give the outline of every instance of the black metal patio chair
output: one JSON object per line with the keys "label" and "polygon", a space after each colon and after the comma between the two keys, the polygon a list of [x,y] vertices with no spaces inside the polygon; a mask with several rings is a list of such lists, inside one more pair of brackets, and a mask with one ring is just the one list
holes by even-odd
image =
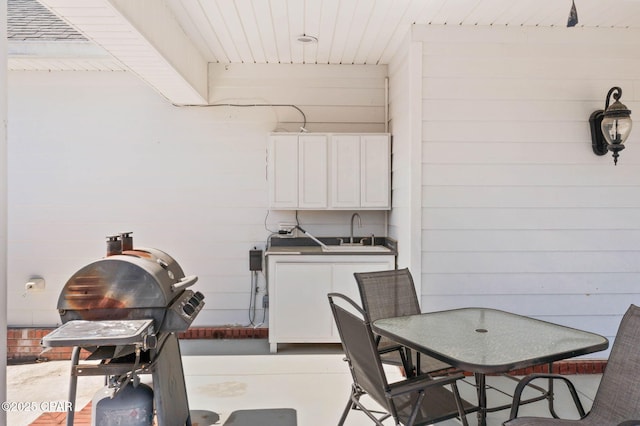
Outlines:
{"label": "black metal patio chair", "polygon": [[[417,314],[421,312],[412,276],[408,268],[360,273],[354,273],[361,298],[363,308],[368,318],[371,323],[379,319]],[[444,374],[451,374],[460,370],[444,362],[425,354],[413,351],[385,337],[376,335],[379,352],[383,363],[391,365],[399,365],[403,367],[408,378],[416,374],[428,374],[434,377]],[[546,390],[532,383],[529,387],[535,390],[539,395],[521,401],[521,405],[538,401],[546,398],[547,394]],[[488,408],[489,413],[510,408],[510,404],[501,404]],[[500,389],[493,385],[485,384],[486,388],[494,390],[499,394],[509,395],[506,391]],[[501,375],[515,381],[520,379],[505,373]],[[478,387],[477,383],[464,380],[467,384]]]}
{"label": "black metal patio chair", "polygon": [[[518,385],[516,389],[509,420],[503,426],[633,426],[640,425],[640,399],[640,308],[632,304],[623,317],[613,344],[608,361],[591,408],[590,412],[586,415],[575,388],[568,378],[554,374],[534,374],[524,377]],[[538,378],[560,380],[566,383],[573,398],[578,413],[581,418],[577,420],[569,420],[553,418],[517,417],[519,402],[524,387],[532,381]]]}
{"label": "black metal patio chair", "polygon": [[[421,312],[412,276],[408,268],[401,269],[360,273],[354,273],[361,299],[362,305],[370,323],[385,318],[413,315]],[[376,339],[383,364],[400,365],[405,369],[405,374],[409,377],[414,374],[443,372],[453,367],[448,364],[424,354],[416,353],[414,366],[412,352],[407,348],[387,338],[377,335]]]}
{"label": "black metal patio chair", "polygon": [[[397,425],[415,426],[431,424],[457,417],[467,426],[465,410],[473,410],[473,406],[460,398],[456,382],[464,376],[459,374],[434,378],[424,375],[392,383],[388,383],[377,348],[375,339],[366,315],[362,308],[346,296],[336,293],[329,293],[328,298],[353,380],[350,397],[338,424],[343,425],[349,413],[353,410],[363,411],[376,425],[382,426],[385,419],[392,417]],[[382,408],[367,408],[360,399],[366,394]],[[450,384],[452,391],[445,388]]]}

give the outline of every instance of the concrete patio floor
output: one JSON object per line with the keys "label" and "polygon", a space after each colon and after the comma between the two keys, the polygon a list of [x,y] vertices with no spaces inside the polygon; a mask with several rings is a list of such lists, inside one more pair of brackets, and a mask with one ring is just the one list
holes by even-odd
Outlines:
{"label": "concrete patio floor", "polygon": [[[267,341],[260,340],[186,340],[181,342],[185,377],[190,409],[214,412],[221,417],[217,425],[222,425],[233,411],[240,410],[288,408],[296,410],[297,426],[327,426],[336,424],[346,403],[349,393],[351,378],[338,345],[282,345],[277,354],[270,354]],[[7,366],[7,400],[13,402],[33,402],[66,401],[69,384],[70,361],[52,361],[34,364]],[[571,377],[580,393],[585,409],[589,409],[601,377],[600,375],[577,375]],[[89,403],[94,393],[104,385],[102,377],[80,377],[78,381],[77,408],[81,409]],[[7,413],[7,424],[13,426],[28,426],[43,414],[37,411],[12,411]],[[559,414],[567,418],[576,418],[570,398],[561,385],[557,387],[556,405]],[[545,401],[522,407],[521,414],[548,416]],[[361,412],[351,412],[345,426],[367,426],[373,423]],[[488,383],[506,391],[513,390],[516,382],[502,377],[488,377]],[[488,414],[488,426],[499,426],[508,418],[508,410]],[[510,398],[497,392],[488,392],[489,405],[508,403]],[[475,402],[475,390],[472,385],[460,384],[461,395],[471,402]],[[390,367],[386,369],[390,381],[399,380],[401,376],[397,368]],[[459,425],[455,419],[439,424],[445,426]],[[467,416],[471,425],[476,425],[475,414]]]}

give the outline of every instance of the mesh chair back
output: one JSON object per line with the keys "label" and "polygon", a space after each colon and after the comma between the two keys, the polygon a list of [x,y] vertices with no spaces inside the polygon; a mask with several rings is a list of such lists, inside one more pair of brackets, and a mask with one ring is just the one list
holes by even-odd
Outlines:
{"label": "mesh chair back", "polygon": [[[369,324],[364,313],[352,300],[340,294],[332,293],[329,297],[329,301],[341,340],[344,351],[349,361],[354,382],[358,386],[389,412],[393,410],[388,400],[385,396],[385,392],[388,388],[388,383],[382,367],[374,337]],[[342,299],[358,312],[362,315],[361,319],[341,306],[334,303],[334,299]]]}
{"label": "mesh chair back", "polygon": [[363,306],[371,322],[384,318],[412,315],[421,313],[412,277],[408,269],[404,269],[361,273],[355,273],[354,275],[357,282]]}
{"label": "mesh chair back", "polygon": [[[385,318],[413,315],[421,313],[413,280],[408,268],[403,269],[360,273],[354,273],[364,309],[368,316],[370,322]],[[397,343],[385,337],[377,336],[379,349],[384,363],[402,365],[410,376],[413,369],[430,373],[448,370],[451,366],[432,357],[417,354],[414,367],[410,351],[406,350],[403,354]]]}
{"label": "mesh chair back", "polygon": [[595,424],[616,424],[624,420],[640,418],[640,381],[638,377],[640,370],[640,308],[632,304],[625,314],[621,322],[600,384],[590,413],[587,417]]}

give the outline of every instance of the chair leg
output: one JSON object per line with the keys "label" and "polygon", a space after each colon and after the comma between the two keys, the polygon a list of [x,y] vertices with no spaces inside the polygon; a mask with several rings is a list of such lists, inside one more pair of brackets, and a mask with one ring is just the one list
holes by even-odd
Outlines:
{"label": "chair leg", "polygon": [[352,401],[350,396],[347,404],[338,423],[338,426],[343,426],[349,413],[353,406],[354,405]]}
{"label": "chair leg", "polygon": [[409,350],[405,348],[398,348],[401,359],[402,364],[405,371],[405,377],[410,378],[414,376],[413,365],[411,361],[411,355],[410,350]]}
{"label": "chair leg", "polygon": [[[350,396],[346,406],[340,419],[337,426],[343,426],[350,411],[353,410],[357,410],[361,411],[374,422],[377,426],[385,426],[382,422],[386,419],[391,416],[390,414],[385,412],[371,411],[366,408],[360,401],[360,398],[364,393],[358,389],[355,385],[352,385],[352,392]],[[375,418],[374,413],[380,414],[384,415],[380,418]]]}
{"label": "chair leg", "polygon": [[343,426],[350,411],[352,409],[356,406],[356,401],[360,398],[360,394],[357,390],[353,384],[352,386],[352,390],[345,408],[339,421],[337,426]]}
{"label": "chair leg", "polygon": [[416,401],[414,403],[414,407],[410,416],[408,420],[407,421],[406,426],[413,426],[416,420],[418,412],[422,404],[423,399],[424,401],[425,394],[424,390],[420,391],[419,391],[416,397]]}
{"label": "chair leg", "polygon": [[[389,413],[377,412],[368,410],[359,400],[354,402],[355,406],[374,422],[378,426],[384,426],[383,421],[391,416]],[[374,413],[379,414],[383,414],[382,418],[376,418]]]}
{"label": "chair leg", "polygon": [[460,419],[463,425],[464,426],[468,426],[468,421],[467,421],[464,409],[457,384],[454,382],[452,383],[451,384],[452,390],[458,411],[460,415]]}

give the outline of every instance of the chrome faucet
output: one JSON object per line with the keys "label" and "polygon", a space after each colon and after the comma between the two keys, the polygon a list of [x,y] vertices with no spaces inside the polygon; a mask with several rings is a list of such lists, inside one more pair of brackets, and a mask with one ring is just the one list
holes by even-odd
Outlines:
{"label": "chrome faucet", "polygon": [[362,223],[360,215],[357,212],[352,215],[350,225],[350,244],[354,244],[354,220],[357,216],[358,222],[358,227],[362,227]]}

